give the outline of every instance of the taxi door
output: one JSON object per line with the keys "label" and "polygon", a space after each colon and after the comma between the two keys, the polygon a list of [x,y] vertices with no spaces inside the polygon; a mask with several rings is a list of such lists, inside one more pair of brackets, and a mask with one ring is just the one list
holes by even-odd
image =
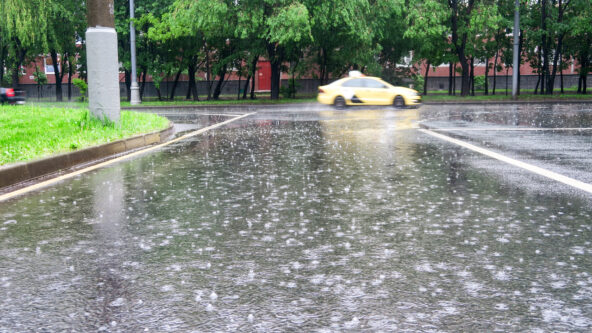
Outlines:
{"label": "taxi door", "polygon": [[364,89],[364,97],[365,101],[369,104],[378,105],[388,105],[392,104],[392,98],[389,93],[388,87],[383,83],[377,80],[370,78],[365,78],[364,81],[365,88]]}

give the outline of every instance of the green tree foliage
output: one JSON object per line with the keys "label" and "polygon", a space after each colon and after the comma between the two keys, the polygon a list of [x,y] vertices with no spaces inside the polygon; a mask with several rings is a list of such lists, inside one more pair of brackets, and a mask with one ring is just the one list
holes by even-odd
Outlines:
{"label": "green tree foliage", "polygon": [[[55,1],[47,1],[48,14],[47,31],[45,35],[48,50],[54,67],[54,73],[56,84],[56,97],[57,101],[62,101],[62,84],[65,74],[68,73],[68,82],[70,83],[74,72],[75,60],[79,52],[76,42],[84,32],[86,25],[84,0],[65,0]],[[68,96],[71,100],[71,86],[69,83],[68,88]]]}
{"label": "green tree foliage", "polygon": [[346,1],[328,0],[310,0],[305,2],[311,15],[311,31],[313,38],[309,53],[313,58],[318,67],[320,84],[326,84],[331,77],[343,75],[350,67],[359,67],[365,65],[368,53],[375,54],[372,45],[373,40],[369,21],[363,18],[370,17],[370,3],[366,0],[350,0]]}
{"label": "green tree foliage", "polygon": [[[412,48],[414,51],[414,60],[420,64],[425,63],[426,69],[423,78],[424,95],[427,93],[427,83],[429,76],[429,70],[431,65],[437,65],[447,60],[451,60],[451,47],[448,36],[450,29],[449,24],[451,15],[447,7],[443,2],[436,0],[427,0],[425,1],[415,1],[411,3],[410,9],[407,18],[408,28],[405,32],[405,37],[409,38],[412,42]],[[432,13],[432,15],[426,15],[426,13]]]}
{"label": "green tree foliage", "polygon": [[462,82],[461,87],[461,95],[465,96],[470,93],[471,81],[470,82],[471,69],[474,58],[479,56],[479,49],[484,40],[487,41],[491,32],[495,31],[502,19],[497,9],[497,4],[491,0],[411,0],[411,8],[409,19],[410,28],[408,32],[408,36],[417,38],[419,45],[415,44],[420,53],[429,62],[429,58],[435,58],[438,63],[449,57],[443,57],[442,52],[446,48],[440,42],[444,37],[445,43],[450,46],[451,50],[461,67]]}
{"label": "green tree foliage", "polygon": [[[126,90],[128,101],[130,98],[131,76],[131,58],[130,35],[130,17],[129,0],[115,0],[115,21],[118,38],[118,57],[125,75]],[[162,50],[143,34],[140,33],[136,35],[137,63],[138,75],[144,79],[149,72],[154,72],[154,66],[162,64],[163,58],[160,53]],[[147,16],[159,18],[162,14],[167,12],[170,5],[170,1],[164,0],[134,0],[135,7],[134,16],[140,20],[144,20],[134,26],[140,32],[142,27],[149,28],[149,19],[141,19]],[[144,91],[145,85],[141,84],[141,94]],[[171,62],[168,58],[166,62]],[[139,77],[137,81],[141,81]]]}
{"label": "green tree foliage", "polygon": [[252,17],[257,19],[258,23],[255,27],[256,36],[261,42],[265,48],[267,57],[271,65],[271,99],[278,99],[280,94],[280,88],[281,68],[284,62],[294,59],[291,57],[301,49],[305,48],[312,39],[310,23],[310,17],[308,9],[303,3],[297,1],[281,0],[247,0],[239,2],[240,10],[253,11]]}
{"label": "green tree foliage", "polygon": [[588,0],[571,0],[574,1],[571,18],[568,22],[568,33],[565,40],[565,48],[567,55],[572,56],[579,65],[578,69],[579,76],[577,93],[587,94],[587,76],[592,70],[592,6]]}
{"label": "green tree foliage", "polygon": [[52,2],[43,0],[31,0],[27,1],[15,0],[2,0],[0,3],[0,50],[0,54],[3,64],[0,64],[0,71],[4,71],[5,66],[11,69],[12,83],[13,87],[17,88],[20,69],[28,55],[47,49],[47,43],[45,36],[47,31],[48,15],[48,5]]}

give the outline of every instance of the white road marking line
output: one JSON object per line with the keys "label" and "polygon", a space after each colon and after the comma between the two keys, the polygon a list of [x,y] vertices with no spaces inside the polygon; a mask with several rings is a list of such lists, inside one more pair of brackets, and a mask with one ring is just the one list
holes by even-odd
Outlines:
{"label": "white road marking line", "polygon": [[551,179],[560,182],[578,189],[592,194],[592,185],[539,167],[523,162],[502,155],[488,150],[448,136],[433,132],[432,130],[420,129],[421,132],[463,147],[487,156],[521,168],[531,172]]}
{"label": "white road marking line", "polygon": [[430,130],[440,132],[445,131],[585,131],[592,130],[592,128],[518,128],[514,127],[510,128],[497,127],[491,128],[475,128],[455,127],[450,128],[436,128]]}
{"label": "white road marking line", "polygon": [[225,125],[235,121],[256,114],[255,113],[250,113],[239,116],[189,133],[169,141],[156,145],[125,155],[79,170],[29,186],[23,188],[0,196],[0,202],[25,194],[73,177],[91,171],[116,163],[123,160],[149,152],[172,144],[180,141],[203,133],[208,131]]}

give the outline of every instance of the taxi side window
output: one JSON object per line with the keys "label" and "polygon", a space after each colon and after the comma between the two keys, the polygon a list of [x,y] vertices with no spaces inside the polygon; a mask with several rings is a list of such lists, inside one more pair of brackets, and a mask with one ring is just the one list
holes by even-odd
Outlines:
{"label": "taxi side window", "polygon": [[354,79],[346,81],[341,85],[344,87],[365,87],[364,80],[362,79]]}
{"label": "taxi side window", "polygon": [[368,79],[366,79],[365,86],[368,88],[372,88],[383,89],[387,87],[382,83],[376,80]]}

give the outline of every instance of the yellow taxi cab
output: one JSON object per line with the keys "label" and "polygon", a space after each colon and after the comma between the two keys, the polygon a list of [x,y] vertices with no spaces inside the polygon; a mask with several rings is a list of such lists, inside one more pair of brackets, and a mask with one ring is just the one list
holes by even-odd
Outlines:
{"label": "yellow taxi cab", "polygon": [[394,86],[376,77],[365,76],[356,71],[351,71],[349,77],[338,80],[330,84],[319,87],[318,102],[325,104],[333,105],[338,108],[343,108],[348,105],[392,105],[398,108],[409,106],[419,106],[421,103],[421,97],[416,90],[408,88]]}

